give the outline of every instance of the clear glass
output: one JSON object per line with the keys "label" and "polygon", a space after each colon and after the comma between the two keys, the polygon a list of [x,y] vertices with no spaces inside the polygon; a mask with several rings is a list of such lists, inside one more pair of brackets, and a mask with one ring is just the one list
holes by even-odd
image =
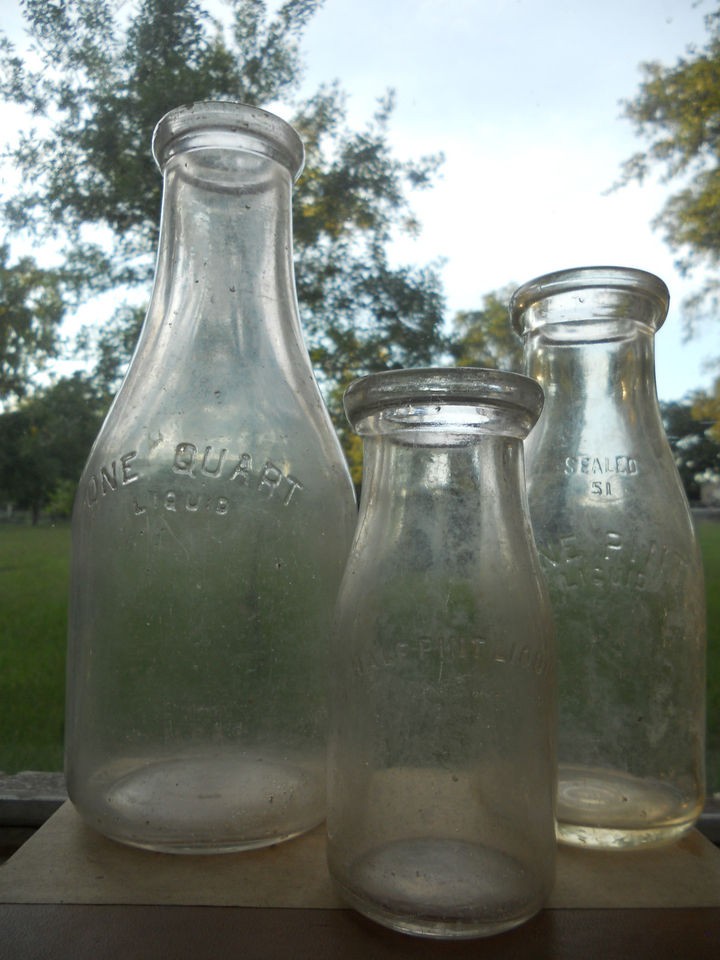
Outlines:
{"label": "clear glass", "polygon": [[634,269],[599,267],[562,271],[530,282],[515,292],[511,305],[512,322],[525,341],[526,372],[544,387],[545,409],[526,446],[529,503],[536,541],[550,590],[557,628],[559,691],[559,839],[582,846],[616,848],[658,844],[676,839],[692,826],[703,805],[705,601],[701,562],[686,498],[663,429],[656,397],[654,366],[654,334],[664,321],[670,296],[664,283],[653,275]]}
{"label": "clear glass", "polygon": [[130,368],[93,448],[81,480],[73,515],[73,549],[67,685],[66,768],[69,795],[87,823],[114,839],[144,848],[174,852],[219,852],[261,846],[289,838],[322,822],[325,810],[326,677],[331,613],[356,519],[354,493],[344,459],[312,373],[298,322],[292,263],[291,189],[304,160],[302,142],[287,123],[254,107],[220,102],[177,108],[161,119],[152,146],[165,181],[156,277],[146,321]]}
{"label": "clear glass", "polygon": [[483,937],[516,926],[540,909],[554,879],[555,698],[552,626],[548,601],[532,539],[523,481],[523,439],[541,410],[542,391],[527,377],[471,368],[392,371],[354,381],[345,395],[347,418],[364,440],[364,471],[359,524],[339,596],[335,628],[328,798],[328,862],[339,891],[354,908],[380,923],[408,933],[441,938]]}

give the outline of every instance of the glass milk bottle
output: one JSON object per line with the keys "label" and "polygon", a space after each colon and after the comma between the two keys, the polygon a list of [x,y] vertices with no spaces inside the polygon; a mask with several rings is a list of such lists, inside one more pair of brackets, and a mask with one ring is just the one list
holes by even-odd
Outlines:
{"label": "glass milk bottle", "polygon": [[590,267],[557,272],[529,282],[514,293],[511,306],[513,324],[525,341],[526,372],[540,382],[546,395],[545,409],[527,444],[528,495],[534,532],[551,595],[557,628],[559,681],[558,802],[559,838],[565,842],[592,847],[621,848],[670,842],[692,827],[702,807],[704,780],[704,675],[705,605],[702,568],[688,506],[661,422],[654,377],[654,335],[665,319],[670,296],[664,283],[651,273],[618,267]]}
{"label": "glass milk bottle", "polygon": [[428,937],[461,938],[489,935],[516,926],[538,911],[554,883],[554,661],[551,617],[527,514],[523,473],[523,440],[539,414],[543,395],[536,383],[519,375],[472,368],[403,370],[372,375],[352,383],[344,398],[349,421],[364,441],[364,470],[359,524],[339,596],[335,627],[329,768],[328,855],[330,871],[343,897],[361,913],[391,928]]}
{"label": "glass milk bottle", "polygon": [[291,188],[303,164],[303,145],[293,129],[277,117],[256,108],[224,101],[181,106],[165,116],[154,131],[153,152],[165,180],[158,257],[150,307],[132,363],[89,457],[75,503],[67,685],[66,770],[69,795],[87,823],[116,840],[148,849],[175,852],[219,852],[262,846],[294,836],[322,822],[325,811],[326,686],[328,634],[334,599],[356,520],[352,483],[311,369],[298,322],[292,265]]}

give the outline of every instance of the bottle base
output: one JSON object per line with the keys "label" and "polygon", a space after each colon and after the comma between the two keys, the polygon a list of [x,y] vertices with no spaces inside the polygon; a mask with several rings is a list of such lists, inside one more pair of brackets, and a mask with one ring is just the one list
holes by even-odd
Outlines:
{"label": "bottle base", "polygon": [[392,929],[408,934],[437,939],[467,939],[491,936],[513,928],[530,919],[542,907],[542,899],[533,883],[534,877],[521,862],[500,851],[467,841],[417,838],[393,842],[370,851],[354,863],[343,880],[333,877],[340,894],[351,907],[370,919]]}
{"label": "bottle base", "polygon": [[224,753],[217,754],[184,756],[149,762],[127,761],[97,770],[84,791],[69,789],[71,798],[87,824],[112,839],[131,846],[154,851],[183,854],[212,854],[255,849],[288,840],[317,826],[324,818],[324,772],[321,764],[305,765],[261,755]]}
{"label": "bottle base", "polygon": [[586,848],[609,849],[625,849],[666,845],[676,841],[691,829],[699,815],[701,804],[699,800],[691,806],[675,788],[657,781],[635,777],[620,771],[567,765],[560,767],[557,800],[557,834],[559,842]]}

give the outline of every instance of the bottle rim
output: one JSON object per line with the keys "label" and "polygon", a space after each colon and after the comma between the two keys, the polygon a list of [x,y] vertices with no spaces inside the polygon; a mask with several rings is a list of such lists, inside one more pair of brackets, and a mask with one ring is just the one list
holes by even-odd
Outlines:
{"label": "bottle rim", "polygon": [[[539,276],[520,286],[510,298],[509,310],[513,328],[521,336],[548,322],[557,323],[569,322],[578,323],[612,319],[615,303],[630,297],[645,301],[644,308],[639,311],[642,321],[656,331],[663,325],[669,307],[670,295],[667,285],[657,275],[638,268],[617,266],[586,266],[557,271]],[[558,310],[553,310],[552,317],[532,308],[552,298],[557,298]],[[603,294],[603,302],[597,301],[598,292]],[[622,319],[633,319],[626,312]],[[589,294],[587,298],[579,296],[583,292]]]}
{"label": "bottle rim", "polygon": [[397,369],[370,374],[353,381],[345,391],[344,404],[346,415],[354,429],[361,420],[386,409],[407,405],[495,406],[504,408],[509,413],[515,412],[535,422],[542,411],[544,396],[541,386],[534,380],[522,374],[469,366],[465,367],[430,367]]}
{"label": "bottle rim", "polygon": [[242,150],[268,157],[284,165],[295,181],[303,169],[305,156],[304,144],[296,130],[281,118],[261,108],[240,102],[239,101],[201,101],[179,106],[166,113],[156,125],[152,138],[152,154],[161,171],[173,156],[191,150],[214,148]]}

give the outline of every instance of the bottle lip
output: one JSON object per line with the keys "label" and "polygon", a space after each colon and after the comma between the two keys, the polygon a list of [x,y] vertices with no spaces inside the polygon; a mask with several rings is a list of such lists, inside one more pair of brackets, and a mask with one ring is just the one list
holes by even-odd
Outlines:
{"label": "bottle lip", "polygon": [[515,413],[534,423],[542,411],[544,396],[542,388],[535,380],[518,373],[475,367],[427,367],[393,370],[370,374],[352,382],[344,393],[344,406],[348,420],[354,429],[365,418],[391,408],[418,405],[482,406],[503,408],[509,414]]}
{"label": "bottle lip", "polygon": [[284,165],[296,180],[303,168],[305,156],[304,145],[299,135],[291,125],[274,114],[254,106],[234,101],[200,101],[175,107],[163,116],[154,129],[152,140],[152,153],[161,171],[173,156],[191,150],[214,148],[248,151],[268,157]]}
{"label": "bottle lip", "polygon": [[[670,298],[668,287],[661,278],[647,271],[632,267],[610,266],[587,266],[551,272],[533,279],[519,287],[511,297],[509,308],[513,328],[521,336],[548,323],[594,323],[600,320],[637,319],[656,331],[662,326],[667,314]],[[551,311],[543,309],[541,305],[552,298],[556,299]],[[629,305],[630,298],[638,305],[635,317]]]}

